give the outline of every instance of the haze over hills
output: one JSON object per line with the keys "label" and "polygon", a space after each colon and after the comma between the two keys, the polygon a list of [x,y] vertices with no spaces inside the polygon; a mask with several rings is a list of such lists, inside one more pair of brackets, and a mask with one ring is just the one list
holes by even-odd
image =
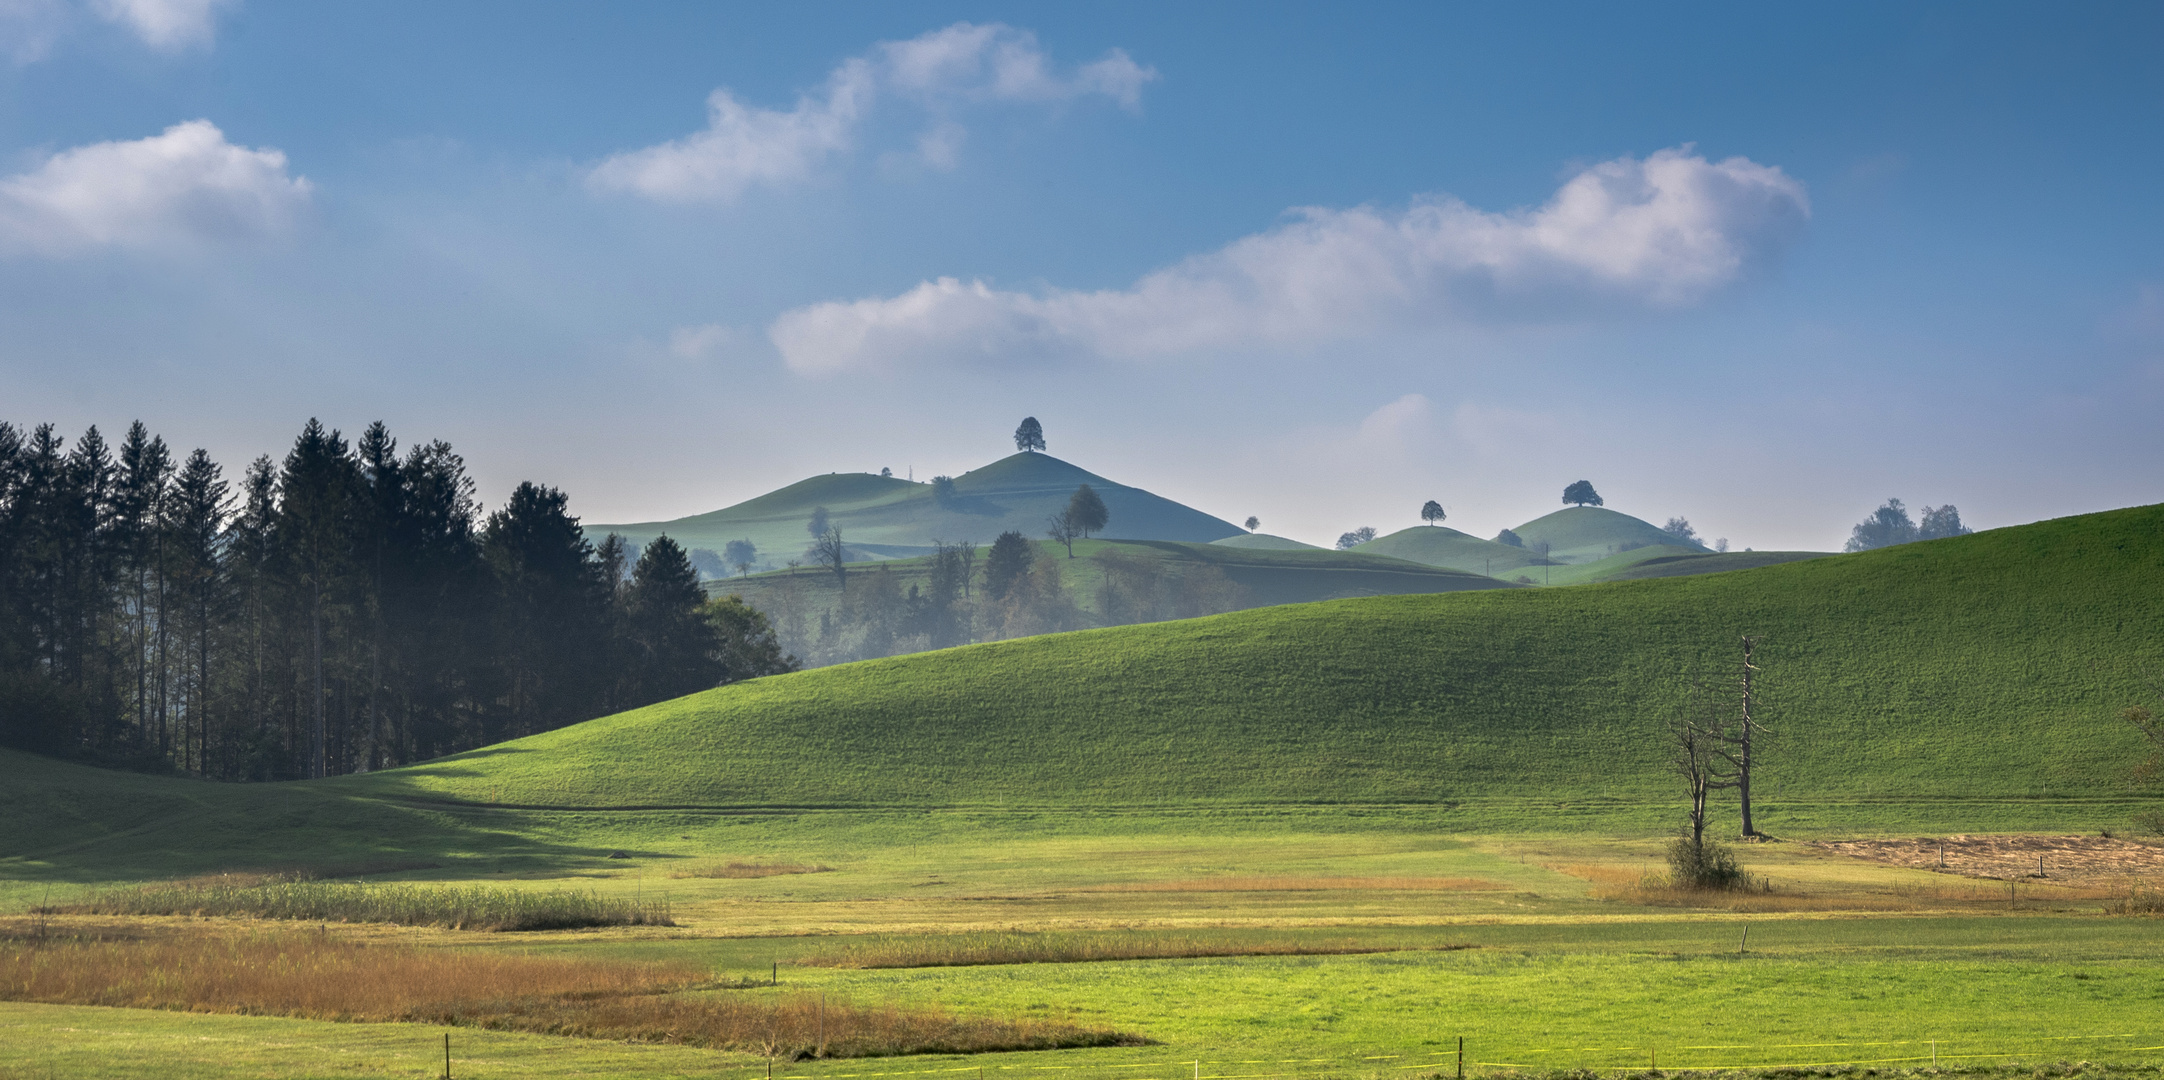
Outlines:
{"label": "haze over hills", "polygon": [[684,546],[720,549],[731,540],[750,539],[761,553],[757,565],[770,570],[802,555],[811,538],[806,524],[822,505],[852,551],[866,558],[887,559],[925,554],[936,540],[988,544],[1005,530],[1041,537],[1048,517],[1063,510],[1078,485],[1089,484],[1111,512],[1103,537],[1204,543],[1245,533],[1238,526],[1142,489],[1121,484],[1044,453],[1021,452],[953,478],[953,497],[941,501],[932,484],[864,473],[839,473],[817,476],[717,511],[668,521],[588,525],[589,536],[614,532],[639,546],[664,533]]}
{"label": "haze over hills", "polygon": [[[1541,829],[1673,811],[1664,728],[1689,706],[1691,678],[1730,672],[1738,634],[1760,634],[1761,688],[1775,739],[1763,757],[1765,818],[1772,830],[1856,814],[1936,829],[1987,829],[2049,813],[2061,828],[2126,813],[2146,745],[2115,713],[2151,697],[2137,675],[2164,660],[2151,628],[2164,616],[2164,506],[2151,506],[1738,572],[1561,589],[1501,589],[1281,606],[1209,618],[1042,636],[758,679],[417,766],[302,785],[226,785],[113,774],[0,751],[0,808],[14,824],[4,854],[26,867],[152,858],[215,866],[246,853],[299,851],[298,835],[342,851],[416,855],[469,827],[444,811],[457,804],[687,813],[760,807],[987,808],[1408,804],[1444,822],[1470,814],[1514,813],[1515,827]],[[431,834],[383,831],[386,819],[423,813]]]}
{"label": "haze over hills", "polygon": [[1511,578],[1521,574],[1524,568],[1544,565],[1546,561],[1533,551],[1479,538],[1449,527],[1424,525],[1412,527],[1358,545],[1353,550],[1496,577]]}
{"label": "haze over hills", "polygon": [[1711,548],[1694,542],[1684,542],[1647,521],[1598,506],[1570,506],[1513,528],[1529,550],[1541,550],[1544,544],[1549,560],[1559,563],[1587,563],[1649,545],[1674,545],[1696,552],[1711,552]]}

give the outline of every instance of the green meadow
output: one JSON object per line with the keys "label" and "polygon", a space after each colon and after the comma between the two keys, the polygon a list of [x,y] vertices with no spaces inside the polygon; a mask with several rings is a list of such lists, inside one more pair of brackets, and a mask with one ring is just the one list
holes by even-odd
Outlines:
{"label": "green meadow", "polygon": [[[1561,589],[1487,589],[1283,605],[1200,619],[998,642],[756,680],[405,769],[299,784],[223,785],[101,770],[0,752],[0,938],[281,932],[277,919],[29,914],[134,883],[230,872],[292,872],[332,881],[452,883],[667,903],[675,924],[509,933],[315,919],[324,939],[695,965],[714,979],[677,995],[803,996],[994,1017],[1055,1019],[1146,1038],[1143,1046],[841,1060],[644,1041],[30,1001],[0,1003],[0,1076],[435,1076],[448,1029],[458,1076],[794,1076],[1361,1077],[1454,1075],[1460,1036],[1475,1074],[1793,1066],[2029,1076],[2039,1063],[2091,1061],[2149,1076],[2164,1059],[2163,921],[2104,912],[2160,875],[2140,823],[2163,804],[2136,771],[2149,747],[2116,713],[2153,697],[2140,678],[2164,661],[2164,509],[2151,506],[1850,555]],[[1664,729],[1731,691],[1742,634],[1756,635],[1766,724],[1757,818],[1777,842],[1738,846],[1767,893],[1680,896],[1647,886],[1681,817]],[[2013,880],[1868,862],[1814,844],[1849,837],[2109,833],[2129,862],[2106,876],[2056,864]],[[1718,829],[1734,833],[1733,798],[1716,800]],[[1229,559],[1311,555],[1223,547]]]}

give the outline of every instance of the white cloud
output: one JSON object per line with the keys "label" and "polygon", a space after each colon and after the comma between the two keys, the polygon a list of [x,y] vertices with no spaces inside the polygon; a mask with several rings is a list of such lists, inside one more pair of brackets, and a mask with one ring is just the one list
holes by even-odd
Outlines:
{"label": "white cloud", "polygon": [[60,255],[93,248],[171,248],[210,242],[253,239],[283,233],[306,208],[313,188],[306,178],[290,176],[282,151],[235,146],[208,120],[195,120],[171,126],[161,134],[137,140],[98,143],[56,153],[34,170],[0,180],[0,248]]}
{"label": "white cloud", "polygon": [[104,20],[125,27],[154,49],[176,51],[197,46],[208,46],[213,38],[218,9],[232,6],[236,0],[93,0],[91,7]]}
{"label": "white cloud", "polygon": [[929,128],[917,139],[918,157],[933,168],[952,169],[966,131],[946,113],[963,103],[999,101],[1063,101],[1089,95],[1107,96],[1129,108],[1138,106],[1141,87],[1158,76],[1117,49],[1066,77],[1060,76],[1031,33],[998,24],[959,23],[906,41],[882,43],[835,68],[820,93],[801,97],[788,112],[743,104],[725,87],[710,94],[708,127],[687,137],[609,157],[589,172],[588,183],[597,190],[628,193],[670,203],[731,201],[754,185],[781,186],[807,179],[827,160],[849,150],[877,98],[890,92],[935,113]]}
{"label": "white cloud", "polygon": [[1737,157],[1712,163],[1685,147],[1601,163],[1576,174],[1539,208],[1501,213],[1480,211],[1450,197],[1420,198],[1404,211],[1302,209],[1294,221],[1147,275],[1127,290],[1017,292],[943,276],[893,297],[819,303],[783,313],[768,331],[790,366],[804,373],[858,369],[945,358],[1029,359],[1053,354],[1142,359],[1241,347],[1296,348],[1404,327],[1555,317],[1609,304],[1672,308],[1697,302],[1776,254],[1809,211],[1803,186],[1778,169]]}

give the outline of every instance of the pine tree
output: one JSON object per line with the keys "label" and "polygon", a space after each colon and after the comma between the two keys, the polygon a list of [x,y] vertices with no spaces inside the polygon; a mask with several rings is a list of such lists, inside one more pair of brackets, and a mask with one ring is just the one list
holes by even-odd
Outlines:
{"label": "pine tree", "polygon": [[702,611],[707,598],[683,548],[664,534],[645,546],[633,571],[625,597],[626,629],[637,681],[629,707],[669,699],[718,685],[724,673],[718,658],[719,639]]}

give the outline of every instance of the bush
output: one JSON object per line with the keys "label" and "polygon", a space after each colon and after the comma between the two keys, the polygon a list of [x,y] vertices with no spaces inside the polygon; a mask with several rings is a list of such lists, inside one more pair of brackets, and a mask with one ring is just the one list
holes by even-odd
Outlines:
{"label": "bush", "polygon": [[2145,811],[2133,815],[2133,822],[2140,831],[2148,835],[2164,835],[2164,811]]}
{"label": "bush", "polygon": [[1725,844],[1710,839],[1694,842],[1690,837],[1679,837],[1668,844],[1667,857],[1670,869],[1669,883],[1673,888],[1714,891],[1767,891],[1764,882],[1744,872],[1737,863],[1734,852]]}

